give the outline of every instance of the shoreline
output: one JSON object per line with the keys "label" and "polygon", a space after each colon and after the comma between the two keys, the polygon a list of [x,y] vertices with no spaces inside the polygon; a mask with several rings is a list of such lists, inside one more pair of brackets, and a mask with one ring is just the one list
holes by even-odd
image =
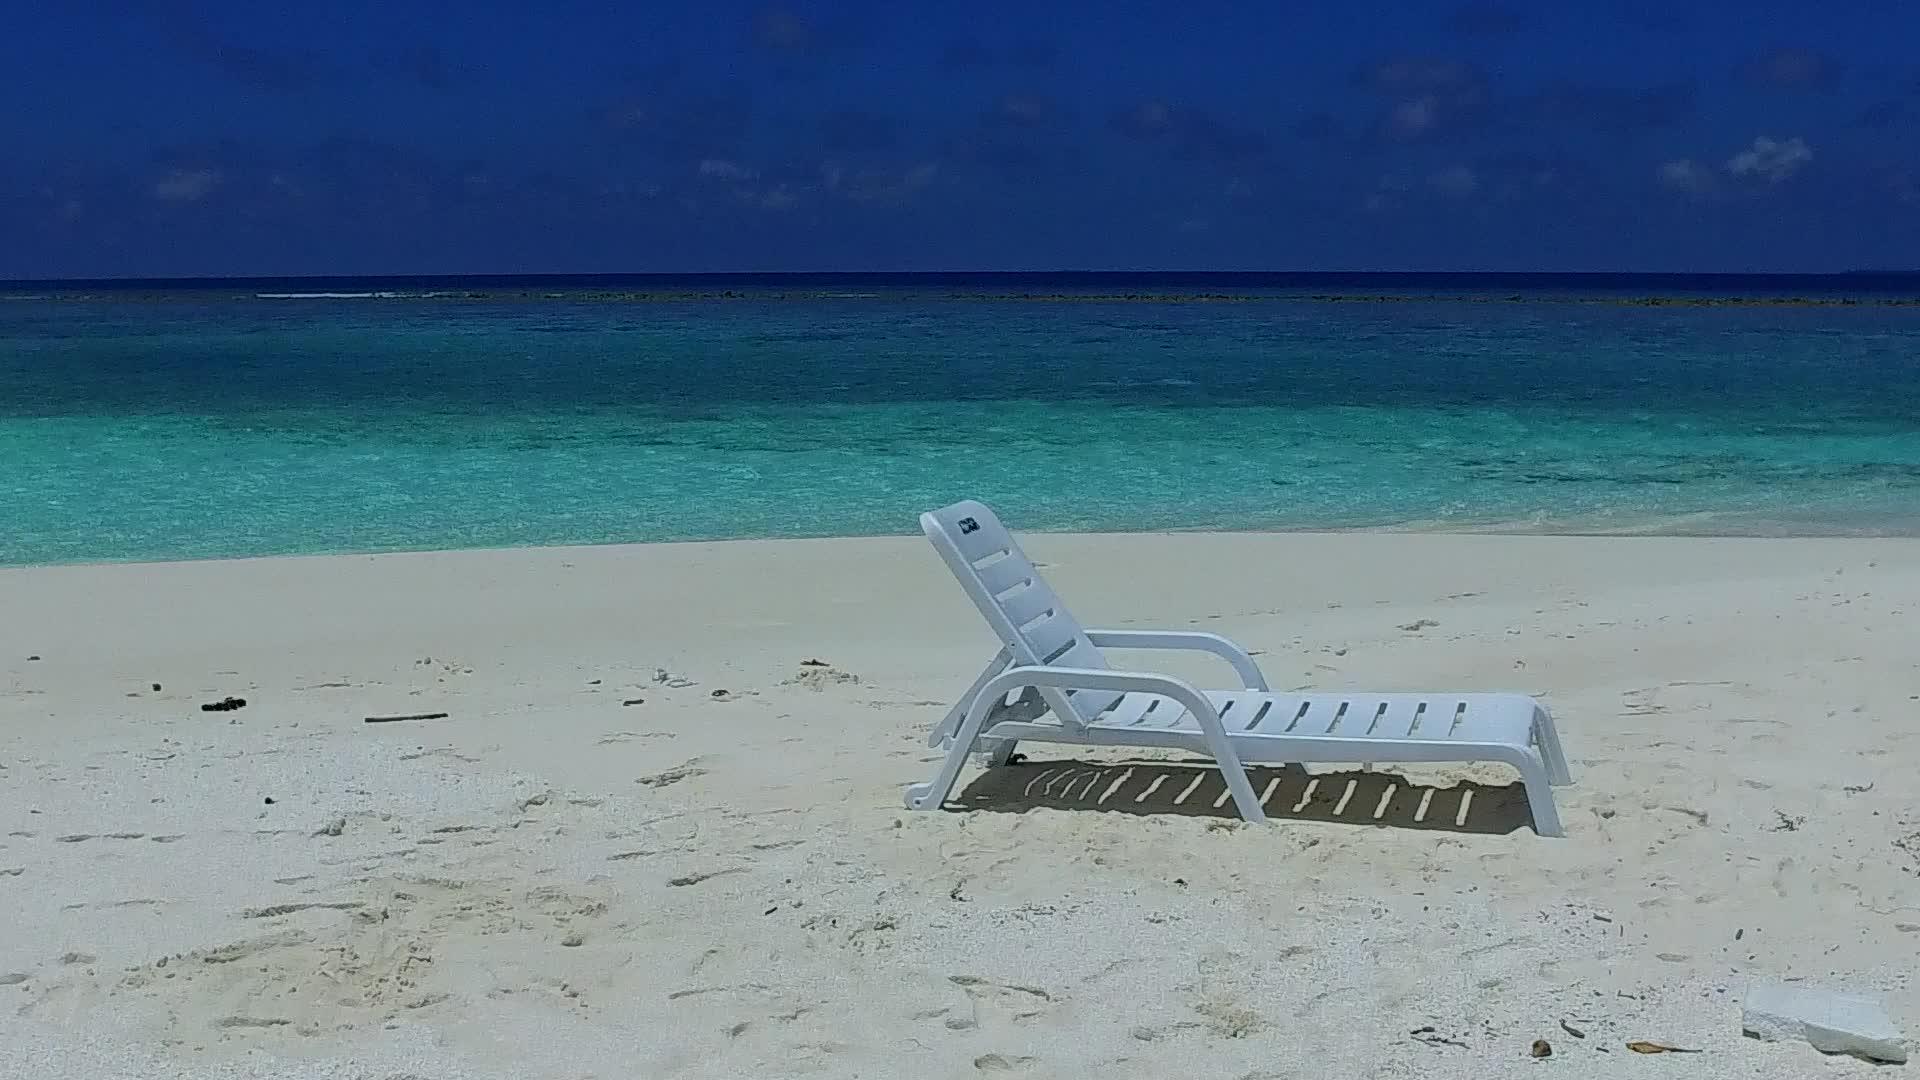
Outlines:
{"label": "shoreline", "polygon": [[[1543,526],[1529,523],[1499,522],[1479,526],[1447,522],[1337,528],[1319,527],[1240,529],[1210,527],[1084,530],[1015,529],[1016,535],[1070,540],[1097,538],[1210,536],[1251,538],[1304,537],[1328,540],[1346,537],[1482,537],[1507,539],[1749,541],[1920,541],[1920,521],[1905,529],[1816,532],[1788,531],[1737,531],[1705,524],[1690,526],[1693,517],[1605,529],[1590,525]],[[764,544],[826,544],[846,542],[899,541],[924,542],[917,531],[813,536],[760,536],[657,540],[611,540],[600,542],[565,542],[466,547],[411,547],[175,557],[137,557],[46,562],[0,562],[0,573],[74,568],[159,566],[311,559],[344,559],[412,556],[620,549],[661,549]],[[1703,515],[1723,522],[1724,515]]]}

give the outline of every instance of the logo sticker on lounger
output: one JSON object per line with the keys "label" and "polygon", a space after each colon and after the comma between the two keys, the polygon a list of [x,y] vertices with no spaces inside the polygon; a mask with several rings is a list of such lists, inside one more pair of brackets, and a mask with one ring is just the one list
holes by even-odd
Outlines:
{"label": "logo sticker on lounger", "polygon": [[958,519],[957,523],[960,530],[963,535],[970,534],[979,530],[980,526],[976,519],[972,517],[965,517]]}

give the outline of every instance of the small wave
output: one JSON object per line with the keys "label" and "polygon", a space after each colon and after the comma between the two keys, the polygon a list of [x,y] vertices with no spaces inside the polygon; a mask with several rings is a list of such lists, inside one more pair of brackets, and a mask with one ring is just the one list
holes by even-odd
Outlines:
{"label": "small wave", "polygon": [[1163,378],[1159,379],[1136,379],[1095,381],[1087,384],[1092,387],[1103,389],[1130,389],[1146,387],[1190,387],[1196,385],[1194,380],[1178,378]]}
{"label": "small wave", "polygon": [[310,292],[258,293],[254,295],[258,299],[389,299],[401,297],[401,293],[386,291],[376,292]]}

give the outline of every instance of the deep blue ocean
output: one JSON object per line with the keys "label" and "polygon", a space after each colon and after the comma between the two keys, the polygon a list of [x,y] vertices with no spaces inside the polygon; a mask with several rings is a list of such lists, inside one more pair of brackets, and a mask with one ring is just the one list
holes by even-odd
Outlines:
{"label": "deep blue ocean", "polygon": [[908,533],[921,510],[972,495],[1026,530],[1378,528],[1758,534],[1920,534],[1920,276],[966,274],[8,283],[0,290],[0,563],[17,564],[569,543]]}

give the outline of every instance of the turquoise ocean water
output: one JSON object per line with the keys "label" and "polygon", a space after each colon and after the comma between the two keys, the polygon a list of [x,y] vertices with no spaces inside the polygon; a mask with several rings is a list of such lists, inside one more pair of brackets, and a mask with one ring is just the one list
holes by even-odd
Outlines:
{"label": "turquoise ocean water", "polygon": [[[321,290],[306,282],[147,286],[14,286],[0,292],[0,564],[570,543],[905,533],[921,510],[969,495],[994,503],[1017,527],[1048,530],[1418,528],[1786,534],[1920,533],[1920,305],[1920,282],[1822,282],[1802,296],[1863,298],[1859,305],[1783,303],[1777,282],[1423,281],[1251,281],[880,279],[425,287],[422,283],[329,284],[326,291],[397,291],[392,297],[263,298],[261,294]],[[1688,299],[1758,296],[1760,304],[1643,303],[1652,292]]]}

